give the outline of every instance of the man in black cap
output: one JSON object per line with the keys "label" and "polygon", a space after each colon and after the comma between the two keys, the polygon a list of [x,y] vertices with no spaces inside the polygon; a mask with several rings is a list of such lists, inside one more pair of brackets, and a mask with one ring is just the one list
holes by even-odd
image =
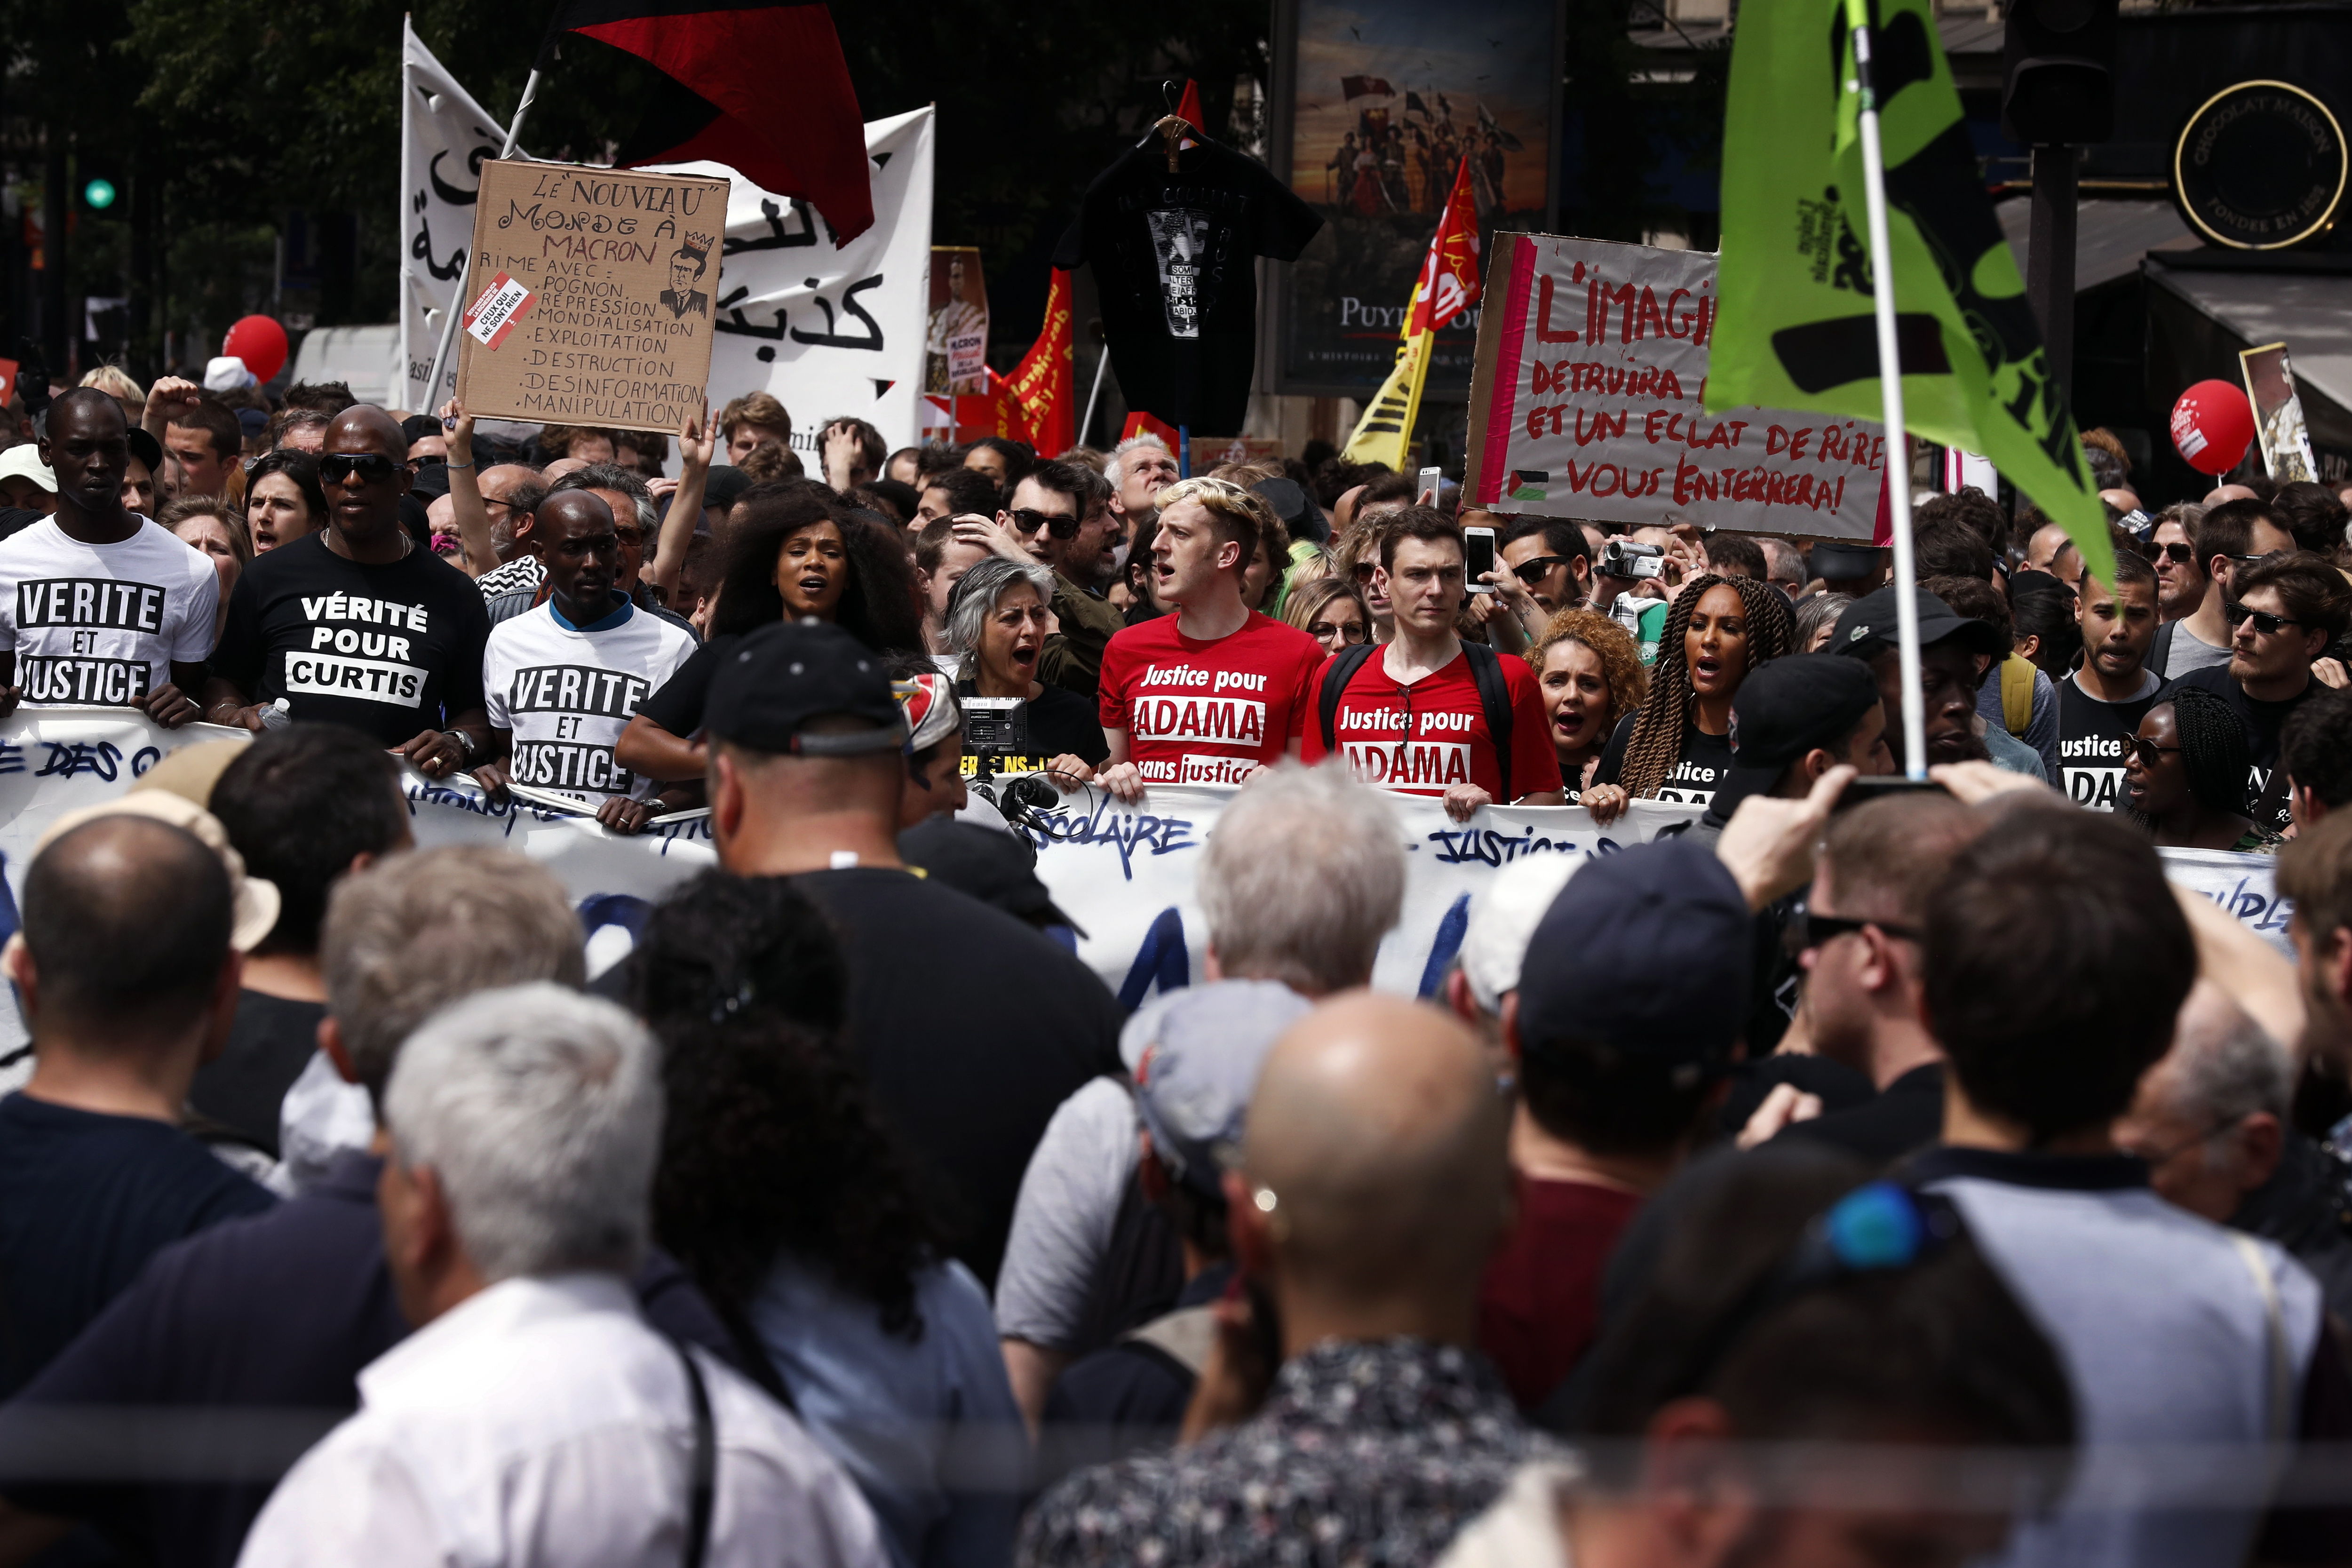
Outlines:
{"label": "man in black cap", "polygon": [[[1989,748],[1998,745],[1976,721],[1976,693],[1987,669],[2009,653],[1997,628],[1981,620],[1961,617],[1937,595],[1915,586],[1919,640],[1926,758],[1928,764],[1990,760],[2013,770],[2042,776],[2038,754],[2002,732],[1999,735],[2030,767]],[[1870,593],[1843,612],[1824,652],[1864,659],[1876,679],[1898,768],[1902,761],[1902,688],[1897,640],[1897,587],[1892,584]]]}
{"label": "man in black cap", "polygon": [[1053,901],[1052,896],[1034,872],[1035,853],[1024,839],[1004,830],[938,814],[898,834],[899,853],[933,880],[972,897],[1042,931],[1065,929],[1082,938],[1087,932]]}
{"label": "man in black cap", "polygon": [[1697,829],[1702,836],[1718,833],[1743,799],[1759,795],[1802,799],[1832,767],[1847,763],[1864,775],[1885,775],[1897,771],[1890,748],[1888,714],[1873,672],[1860,662],[1826,654],[1799,654],[1767,662],[1748,678],[1734,699],[1728,737],[1734,762],[1727,782],[1718,789]]}
{"label": "man in black cap", "polygon": [[1601,1276],[1620,1235],[1640,1204],[1685,1162],[1706,1114],[1719,1099],[1745,1030],[1752,970],[1751,910],[1731,872],[1702,846],[1665,839],[1590,860],[1571,877],[1538,923],[1527,949],[1519,987],[1505,1006],[1505,1041],[1517,1061],[1519,1099],[1512,1141],[1520,1174],[1517,1220],[1486,1271],[1480,1297],[1480,1347],[1495,1359],[1523,1410],[1540,1406],[1598,1333]]}
{"label": "man in black cap", "polygon": [[848,1047],[867,1076],[883,1112],[919,1166],[933,1209],[955,1232],[955,1256],[992,1282],[1026,1162],[1057,1106],[1097,1075],[1118,1072],[1118,1008],[1099,980],[1070,952],[1008,914],[908,870],[897,845],[906,723],[882,660],[837,626],[776,623],[750,635],[718,665],[705,710],[712,827],[722,866],[739,875],[788,876],[831,916],[841,936],[853,989]]}

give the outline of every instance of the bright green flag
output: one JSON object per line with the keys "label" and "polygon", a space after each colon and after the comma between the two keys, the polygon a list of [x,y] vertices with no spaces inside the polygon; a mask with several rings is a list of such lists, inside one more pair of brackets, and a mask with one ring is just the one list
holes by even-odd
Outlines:
{"label": "bright green flag", "polygon": [[[1748,405],[1813,409],[1876,421],[1883,416],[1853,43],[1843,0],[1749,0],[1739,11],[1729,86],[1722,172],[1721,304],[1704,400],[1710,412]],[[2114,582],[2110,537],[2063,390],[2055,384],[2022,281],[1985,190],[1927,0],[1877,0],[1874,47],[1906,424],[1911,434],[1985,455],[2075,542],[2090,572]]]}

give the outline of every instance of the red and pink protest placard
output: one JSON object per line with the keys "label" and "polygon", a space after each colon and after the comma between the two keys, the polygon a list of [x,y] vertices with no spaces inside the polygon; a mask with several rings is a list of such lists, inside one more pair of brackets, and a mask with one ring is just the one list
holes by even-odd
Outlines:
{"label": "red and pink protest placard", "polygon": [[1740,531],[1864,539],[1874,535],[1886,446],[1880,425],[1829,416],[1754,408],[1704,414],[1700,403],[1717,319],[1716,258],[1708,253],[1547,236],[1498,234],[1487,277],[1470,407],[1466,503],[1498,511],[1643,524],[1680,521]]}

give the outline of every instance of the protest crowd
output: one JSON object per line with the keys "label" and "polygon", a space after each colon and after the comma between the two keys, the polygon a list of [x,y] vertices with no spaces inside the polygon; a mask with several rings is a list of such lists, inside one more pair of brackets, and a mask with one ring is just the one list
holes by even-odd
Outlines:
{"label": "protest crowd", "polygon": [[[107,372],[13,409],[0,464],[0,684],[8,710],[100,705],[251,732],[182,747],[122,795],[47,826],[1,960],[32,1041],[0,1110],[0,1563],[1189,1563],[2212,1565],[2352,1562],[2352,551],[2346,499],[2315,484],[2232,484],[2148,517],[2100,431],[2085,446],[2114,525],[2111,583],[2057,525],[1966,489],[1917,508],[1913,583],[1870,544],[1487,512],[1327,448],[1188,476],[1155,436],[1045,456],[1005,437],[898,449],[845,418],[803,453],[775,397],[747,395],[667,436],[378,408],[335,384],[261,391]],[[1121,1007],[1038,879],[1016,792],[1133,805],[1189,784],[1236,786],[1204,849],[1205,979]],[[618,837],[707,809],[718,861],[653,910],[629,954],[593,973],[563,886],[516,852],[414,845],[401,770],[575,812]],[[1685,830],[1591,857],[1522,857],[1472,904],[1454,960],[1421,1001],[1368,988],[1407,881],[1400,795],[1466,823],[1496,805],[1559,806],[1606,829],[1648,801],[1705,808]],[[2293,962],[2166,873],[2159,848],[2261,856],[2294,904]],[[1903,780],[1897,596],[1916,606],[1929,780]]]}

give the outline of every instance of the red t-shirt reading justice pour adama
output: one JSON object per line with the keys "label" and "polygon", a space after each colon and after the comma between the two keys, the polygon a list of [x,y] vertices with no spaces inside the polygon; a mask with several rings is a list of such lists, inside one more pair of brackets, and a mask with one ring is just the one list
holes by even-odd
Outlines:
{"label": "red t-shirt reading justice pour adama", "polygon": [[[1524,658],[1506,656],[1498,660],[1511,700],[1513,766],[1507,791],[1500,771],[1497,750],[1465,651],[1406,688],[1386,671],[1384,651],[1376,651],[1360,665],[1349,681],[1335,714],[1334,739],[1360,780],[1393,790],[1438,796],[1452,784],[1473,784],[1497,803],[1562,787],[1559,769],[1538,683]],[[1303,758],[1310,763],[1326,755],[1318,705],[1309,703]],[[1409,711],[1412,737],[1403,731]]]}
{"label": "red t-shirt reading justice pour adama", "polygon": [[1179,615],[1171,614],[1119,630],[1106,648],[1099,681],[1099,719],[1105,729],[1128,731],[1129,754],[1148,784],[1239,784],[1256,767],[1280,760],[1293,737],[1308,722],[1315,677],[1326,657],[1320,646],[1305,633],[1252,610],[1241,629],[1208,642],[1183,637],[1178,629]]}

